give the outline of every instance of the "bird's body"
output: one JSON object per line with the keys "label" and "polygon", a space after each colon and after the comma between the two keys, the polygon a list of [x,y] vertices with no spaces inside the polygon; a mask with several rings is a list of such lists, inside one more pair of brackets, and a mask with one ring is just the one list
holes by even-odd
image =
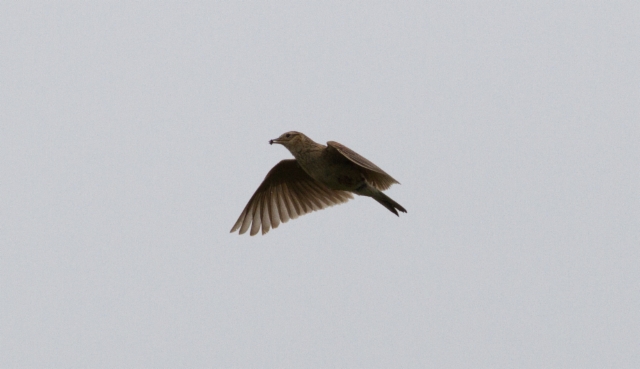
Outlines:
{"label": "bird's body", "polygon": [[340,190],[353,191],[364,179],[355,164],[354,164],[332,149],[326,146],[312,142],[313,146],[300,152],[292,152],[298,163],[307,174],[324,185],[331,189]]}
{"label": "bird's body", "polygon": [[345,202],[352,197],[351,193],[371,197],[398,216],[397,210],[407,213],[404,208],[381,192],[393,184],[398,182],[374,164],[345,146],[330,140],[326,146],[315,142],[299,132],[287,132],[269,143],[279,143],[286,147],[296,160],[283,160],[270,171],[243,211],[231,232],[240,229],[240,234],[246,232],[251,224],[251,235],[256,235],[261,225],[263,235],[271,227],[276,228],[280,223],[315,210]]}

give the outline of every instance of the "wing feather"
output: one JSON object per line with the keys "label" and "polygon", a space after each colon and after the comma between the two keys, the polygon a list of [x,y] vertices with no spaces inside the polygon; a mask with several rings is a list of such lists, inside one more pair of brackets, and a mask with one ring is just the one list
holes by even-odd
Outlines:
{"label": "wing feather", "polygon": [[299,215],[300,213],[299,206],[294,200],[291,193],[288,188],[287,184],[283,183],[280,187],[283,191],[284,194],[285,192],[285,197],[284,199],[287,205],[288,212],[291,219],[296,219]]}
{"label": "wing feather", "polygon": [[271,198],[272,202],[270,207],[272,212],[271,216],[272,224],[272,228],[277,228],[282,220],[281,216],[283,211],[286,211],[286,209],[279,209],[279,192],[277,188],[272,189],[272,196]]}
{"label": "wing feather", "polygon": [[284,199],[283,194],[280,187],[280,189],[278,189],[279,195],[277,207],[280,212],[280,218],[282,223],[285,223],[289,221],[290,217],[288,208],[287,201],[288,200]]}
{"label": "wing feather", "polygon": [[252,237],[261,230],[263,235],[271,229],[279,226],[280,222],[284,223],[301,215],[345,202],[353,197],[349,192],[332,190],[310,177],[299,165],[294,159],[280,161],[267,175],[247,204],[232,228],[231,233],[240,229],[239,234],[243,234],[249,230]]}
{"label": "wing feather", "polygon": [[335,141],[329,141],[327,144],[329,150],[333,149],[337,153],[341,155],[353,163],[364,169],[364,175],[366,180],[378,189],[382,191],[387,189],[392,185],[399,182],[373,163],[347,147]]}
{"label": "wing feather", "polygon": [[256,200],[255,207],[253,215],[253,219],[251,227],[250,234],[252,236],[258,233],[259,230],[261,225],[261,206],[262,192],[257,198]]}

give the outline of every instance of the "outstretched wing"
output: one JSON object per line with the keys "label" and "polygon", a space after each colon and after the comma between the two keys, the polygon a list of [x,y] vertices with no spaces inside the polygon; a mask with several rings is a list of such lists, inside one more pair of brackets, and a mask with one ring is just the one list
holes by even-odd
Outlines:
{"label": "outstretched wing", "polygon": [[347,147],[335,141],[327,141],[328,148],[333,149],[350,161],[364,169],[365,179],[379,190],[387,190],[393,183],[400,183],[373,163]]}
{"label": "outstretched wing", "polygon": [[262,234],[266,233],[272,228],[277,228],[281,222],[285,223],[289,220],[316,210],[343,203],[354,197],[349,192],[332,190],[310,177],[299,165],[295,160],[290,159],[281,161],[269,171],[265,178],[247,204],[231,231],[231,234],[240,228],[239,234],[243,234],[251,227],[250,236],[256,235],[262,227]]}

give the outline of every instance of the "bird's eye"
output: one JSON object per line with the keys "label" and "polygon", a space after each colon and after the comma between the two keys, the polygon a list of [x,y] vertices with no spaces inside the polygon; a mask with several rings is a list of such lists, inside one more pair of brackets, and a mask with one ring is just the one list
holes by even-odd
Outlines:
{"label": "bird's eye", "polygon": [[289,134],[286,134],[285,137],[288,138],[292,135]]}

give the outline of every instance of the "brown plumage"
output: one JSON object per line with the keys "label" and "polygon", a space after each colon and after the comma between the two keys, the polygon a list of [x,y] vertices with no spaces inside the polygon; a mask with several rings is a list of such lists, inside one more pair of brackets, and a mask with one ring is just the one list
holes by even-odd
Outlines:
{"label": "brown plumage", "polygon": [[380,191],[387,189],[397,181],[370,161],[343,145],[333,141],[327,142],[327,146],[316,143],[301,133],[292,130],[269,142],[281,144],[291,152],[296,159],[283,160],[271,169],[246,206],[232,229],[232,233],[239,229],[239,235],[250,229],[250,235],[256,235],[261,228],[263,234],[289,220],[313,211],[345,202],[353,198],[352,193],[373,198],[395,214],[406,211],[403,207]]}

